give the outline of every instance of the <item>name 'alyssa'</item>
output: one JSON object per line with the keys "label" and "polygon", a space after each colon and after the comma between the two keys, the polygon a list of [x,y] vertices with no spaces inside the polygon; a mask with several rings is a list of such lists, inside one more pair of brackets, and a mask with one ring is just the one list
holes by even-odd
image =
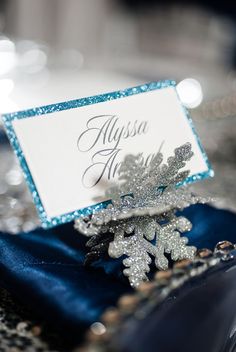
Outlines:
{"label": "name 'alyssa'", "polygon": [[89,119],[86,125],[86,130],[78,137],[77,144],[79,151],[84,152],[92,151],[96,146],[97,148],[93,153],[91,157],[91,163],[83,173],[82,180],[83,185],[87,188],[91,188],[98,184],[101,179],[106,176],[108,180],[115,177],[120,165],[116,160],[118,155],[122,149],[120,145],[121,140],[124,139],[132,138],[139,135],[146,134],[148,130],[148,125],[147,121],[127,121],[127,123],[120,124],[119,118],[115,115],[98,115]]}
{"label": "name 'alyssa'", "polygon": [[148,122],[135,120],[134,122],[129,121],[125,124],[119,125],[119,118],[115,115],[98,115],[93,117],[88,120],[86,125],[87,129],[79,136],[77,143],[78,149],[83,152],[89,151],[94,148],[98,144],[108,145],[112,144],[112,148],[115,149],[119,146],[121,139],[125,139],[130,138],[147,133],[148,129]]}

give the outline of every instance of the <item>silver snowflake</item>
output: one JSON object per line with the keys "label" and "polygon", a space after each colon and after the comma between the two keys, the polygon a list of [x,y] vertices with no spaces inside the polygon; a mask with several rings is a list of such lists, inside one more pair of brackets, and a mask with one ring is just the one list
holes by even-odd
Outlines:
{"label": "silver snowflake", "polygon": [[[105,209],[95,212],[89,217],[81,217],[75,221],[75,228],[85,235],[92,238],[88,243],[89,247],[93,249],[92,253],[96,258],[107,249],[110,256],[114,258],[118,258],[125,255],[123,262],[125,268],[123,272],[129,279],[131,286],[136,287],[143,281],[148,280],[147,274],[150,270],[150,265],[154,256],[157,269],[164,270],[168,268],[168,261],[166,254],[170,255],[173,261],[184,259],[193,259],[197,248],[187,245],[188,239],[180,234],[189,231],[193,225],[183,216],[176,216],[176,212],[192,204],[203,203],[209,200],[193,195],[183,184],[190,171],[181,171],[193,155],[190,142],[174,150],[174,156],[168,158],[166,164],[162,164],[163,156],[159,151],[147,166],[144,162],[143,154],[126,156],[119,170],[119,183],[106,191],[106,197],[111,199],[111,203]],[[106,237],[106,234],[113,234],[113,236]]]}

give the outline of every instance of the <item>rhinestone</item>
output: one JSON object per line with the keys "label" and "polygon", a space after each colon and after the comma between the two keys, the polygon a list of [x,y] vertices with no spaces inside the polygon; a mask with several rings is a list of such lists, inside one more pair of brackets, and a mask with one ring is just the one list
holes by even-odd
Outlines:
{"label": "rhinestone", "polygon": [[208,258],[212,257],[213,253],[212,251],[206,248],[202,248],[204,249],[199,249],[196,254],[196,256],[203,259],[204,257],[204,259],[208,259]]}
{"label": "rhinestone", "polygon": [[101,336],[99,335],[101,335],[105,334],[106,330],[106,327],[100,322],[96,322],[92,324],[90,328],[93,333],[93,334]]}
{"label": "rhinestone", "polygon": [[219,241],[215,247],[215,252],[219,252],[226,253],[234,249],[235,249],[235,247],[231,242],[227,241],[221,241],[220,243]]}
{"label": "rhinestone", "polygon": [[118,305],[122,311],[131,311],[136,308],[137,304],[138,304],[139,300],[138,296],[134,295],[125,295],[121,296],[118,302]]}
{"label": "rhinestone", "polygon": [[177,261],[174,265],[174,269],[184,269],[190,267],[190,266],[192,263],[192,261],[188,259],[182,259],[184,260]]}
{"label": "rhinestone", "polygon": [[158,271],[155,275],[155,280],[160,281],[171,279],[169,278],[172,276],[172,272],[171,270],[167,270],[165,271]]}
{"label": "rhinestone", "polygon": [[155,287],[155,283],[153,282],[143,282],[138,286],[137,291],[143,296],[147,296]]}
{"label": "rhinestone", "polygon": [[107,309],[103,314],[101,318],[102,322],[104,322],[106,324],[115,324],[119,322],[120,320],[120,314],[118,309],[114,308],[109,308],[111,309]]}

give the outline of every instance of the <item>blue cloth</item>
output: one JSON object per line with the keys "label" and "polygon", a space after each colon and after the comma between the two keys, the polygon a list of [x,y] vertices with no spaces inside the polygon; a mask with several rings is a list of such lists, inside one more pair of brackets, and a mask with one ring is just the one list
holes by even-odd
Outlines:
{"label": "blue cloth", "polygon": [[9,141],[4,131],[4,129],[3,131],[0,127],[0,145],[2,146],[7,145],[5,146],[9,147]]}
{"label": "blue cloth", "polygon": [[124,352],[219,352],[235,352],[236,348],[236,332],[235,327],[236,307],[235,303],[236,291],[236,251],[234,251],[234,259],[228,262],[220,263],[215,267],[208,270],[206,274],[188,281],[181,289],[174,291],[162,305],[153,309],[151,313],[145,319],[127,324],[120,334],[113,339],[113,346],[116,346],[116,350]]}
{"label": "blue cloth", "polygon": [[[6,288],[24,303],[29,304],[32,310],[46,320],[51,322],[63,331],[78,340],[89,325],[97,320],[106,307],[114,305],[120,295],[131,290],[127,280],[122,274],[122,261],[108,258],[99,261],[90,268],[83,267],[83,262],[86,251],[85,243],[86,238],[75,231],[72,224],[67,224],[48,230],[38,229],[29,233],[23,233],[16,236],[0,233],[0,285]],[[228,211],[219,210],[207,205],[194,205],[184,211],[184,215],[193,223],[193,230],[187,234],[191,243],[200,248],[204,247],[213,248],[218,241],[226,239],[236,243],[236,215]]]}

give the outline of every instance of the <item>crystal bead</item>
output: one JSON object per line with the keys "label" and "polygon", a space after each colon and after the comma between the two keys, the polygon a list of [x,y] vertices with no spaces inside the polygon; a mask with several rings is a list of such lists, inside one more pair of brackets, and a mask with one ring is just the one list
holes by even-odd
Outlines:
{"label": "crystal bead", "polygon": [[228,253],[228,252],[233,250],[234,248],[235,250],[235,247],[231,242],[227,241],[220,241],[222,242],[218,242],[215,247],[215,252]]}
{"label": "crystal bead", "polygon": [[139,300],[138,296],[134,295],[124,295],[122,296],[121,296],[118,302],[118,306],[121,310],[125,312],[129,312],[136,308],[137,304],[138,304]]}
{"label": "crystal bead", "polygon": [[164,271],[158,271],[155,275],[155,280],[160,281],[166,280],[170,279],[172,275],[172,271],[171,270],[168,270]]}
{"label": "crystal bead", "polygon": [[111,309],[107,309],[103,314],[101,318],[102,322],[106,324],[112,324],[110,325],[117,324],[120,320],[120,313],[118,309],[114,308],[109,308]]}
{"label": "crystal bead", "polygon": [[155,287],[155,283],[153,282],[143,282],[138,286],[137,291],[143,296],[147,296]]}
{"label": "crystal bead", "polygon": [[174,268],[183,269],[190,267],[190,266],[192,262],[192,261],[188,259],[185,259],[178,261],[174,264]]}
{"label": "crystal bead", "polygon": [[212,251],[206,248],[204,248],[199,250],[198,250],[196,254],[197,257],[203,259],[208,259],[208,258],[212,257],[213,253]]}

